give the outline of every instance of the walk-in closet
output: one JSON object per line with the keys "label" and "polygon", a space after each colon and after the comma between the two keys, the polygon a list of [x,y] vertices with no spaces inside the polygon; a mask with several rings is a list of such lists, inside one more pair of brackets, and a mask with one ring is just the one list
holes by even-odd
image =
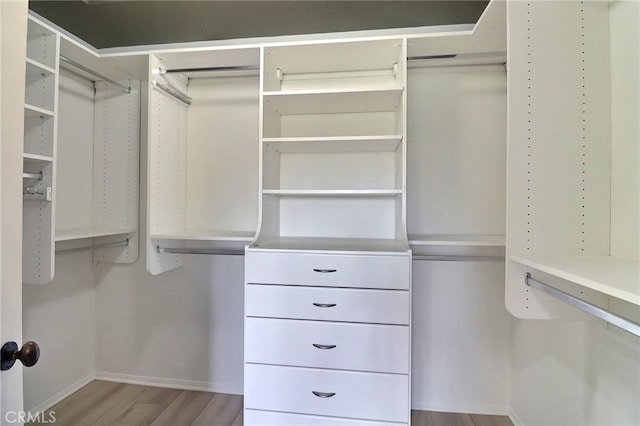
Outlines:
{"label": "walk-in closet", "polygon": [[564,1],[491,0],[473,23],[395,28],[288,34],[97,48],[21,2],[0,2],[2,130],[1,161],[0,336],[3,344],[0,383],[0,424],[30,423],[88,424],[207,424],[259,426],[470,425],[563,426],[636,425],[640,423],[640,85],[640,3],[631,0]]}

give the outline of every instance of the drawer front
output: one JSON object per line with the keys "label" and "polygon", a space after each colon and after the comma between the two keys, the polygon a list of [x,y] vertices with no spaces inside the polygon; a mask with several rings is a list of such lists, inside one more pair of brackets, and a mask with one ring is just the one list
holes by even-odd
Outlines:
{"label": "drawer front", "polygon": [[255,318],[247,318],[245,322],[245,362],[353,370],[405,374],[409,374],[409,326],[358,324]]}
{"label": "drawer front", "polygon": [[245,275],[247,283],[345,287],[396,289],[409,289],[410,277],[410,256],[343,255],[298,253],[286,253],[261,251],[247,251],[245,261]]}
{"label": "drawer front", "polygon": [[397,426],[406,425],[406,423],[377,422],[369,420],[344,419],[332,417],[315,416],[255,410],[245,410],[243,419],[245,426],[336,426]]}
{"label": "drawer front", "polygon": [[245,287],[245,311],[247,316],[335,321],[362,322],[409,325],[410,305],[409,292],[404,290],[377,290],[290,286],[250,284]]}
{"label": "drawer front", "polygon": [[405,423],[409,422],[409,382],[408,375],[340,371],[251,364],[245,364],[245,408],[251,409],[292,412],[302,414],[320,415]]}

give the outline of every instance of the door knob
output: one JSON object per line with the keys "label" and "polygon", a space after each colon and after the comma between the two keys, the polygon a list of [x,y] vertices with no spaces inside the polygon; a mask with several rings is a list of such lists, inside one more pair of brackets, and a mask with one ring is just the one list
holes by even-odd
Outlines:
{"label": "door knob", "polygon": [[30,367],[36,364],[40,355],[40,350],[38,344],[33,341],[27,341],[19,350],[16,342],[8,342],[4,344],[0,350],[1,354],[0,370],[8,370],[13,366],[16,360],[20,360],[25,367]]}

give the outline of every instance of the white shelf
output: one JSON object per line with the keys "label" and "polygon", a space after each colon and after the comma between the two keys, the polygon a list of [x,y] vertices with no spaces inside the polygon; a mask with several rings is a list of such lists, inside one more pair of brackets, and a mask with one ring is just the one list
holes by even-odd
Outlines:
{"label": "white shelf", "polygon": [[54,112],[50,110],[49,110],[25,103],[25,116],[40,117],[44,116],[48,117],[52,117],[54,116]]}
{"label": "white shelf", "polygon": [[386,197],[402,195],[402,190],[394,189],[388,190],[263,190],[264,195],[286,196],[293,197]]}
{"label": "white shelf", "polygon": [[388,239],[361,239],[339,238],[288,237],[283,237],[275,239],[267,239],[258,241],[257,244],[252,245],[251,248],[285,251],[293,250],[300,251],[364,252],[371,252],[392,254],[407,253],[410,248],[403,242],[398,240]]}
{"label": "white shelf", "polygon": [[401,100],[402,88],[394,89],[344,90],[312,90],[290,91],[277,91],[263,92],[266,110],[276,110],[280,115],[299,114],[330,113],[365,112],[396,111]]}
{"label": "white shelf", "polygon": [[35,154],[24,153],[23,155],[23,159],[24,161],[43,162],[53,162],[53,158],[49,156],[47,156]]}
{"label": "white shelf", "polygon": [[206,241],[218,241],[241,242],[248,242],[252,241],[255,235],[255,231],[213,231],[209,230],[205,231],[190,230],[186,231],[167,233],[150,234],[150,238],[154,239],[171,240],[183,240]]}
{"label": "white shelf", "polygon": [[516,262],[537,270],[631,303],[635,305],[640,305],[640,262],[608,256],[557,256],[531,255],[527,254],[523,256],[510,256],[509,260]]}
{"label": "white shelf", "polygon": [[409,236],[409,244],[412,246],[447,246],[480,247],[505,247],[505,235],[453,235],[435,234],[431,235],[419,234],[413,234]]}
{"label": "white shelf", "polygon": [[135,229],[74,229],[70,230],[58,230],[55,234],[55,241],[65,241],[89,238],[112,236],[128,234],[135,232]]}
{"label": "white shelf", "polygon": [[401,52],[401,40],[396,38],[381,40],[371,40],[350,42],[322,43],[313,42],[284,46],[269,46],[265,48],[265,62],[273,64],[265,67],[265,73],[270,73],[275,76],[275,67],[280,68],[285,75],[315,73],[333,73],[353,71],[358,72],[365,70],[378,70],[383,69],[392,70],[394,63],[398,62]]}
{"label": "white shelf", "polygon": [[371,136],[348,136],[326,137],[298,137],[276,138],[264,138],[263,142],[267,147],[281,153],[336,153],[359,152],[395,152],[401,144],[402,139],[402,135],[373,135]]}
{"label": "white shelf", "polygon": [[30,58],[26,58],[26,75],[36,75],[49,74],[53,75],[57,72],[52,68],[35,60]]}

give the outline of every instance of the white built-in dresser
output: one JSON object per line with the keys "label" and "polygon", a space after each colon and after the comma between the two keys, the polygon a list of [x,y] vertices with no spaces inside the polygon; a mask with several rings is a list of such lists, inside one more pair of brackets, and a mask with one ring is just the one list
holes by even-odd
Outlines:
{"label": "white built-in dresser", "polygon": [[406,42],[402,37],[273,45],[262,47],[260,155],[260,227],[256,241],[245,250],[245,423],[249,425],[290,425],[408,424],[410,415],[410,381],[411,255],[406,235],[406,90]]}

